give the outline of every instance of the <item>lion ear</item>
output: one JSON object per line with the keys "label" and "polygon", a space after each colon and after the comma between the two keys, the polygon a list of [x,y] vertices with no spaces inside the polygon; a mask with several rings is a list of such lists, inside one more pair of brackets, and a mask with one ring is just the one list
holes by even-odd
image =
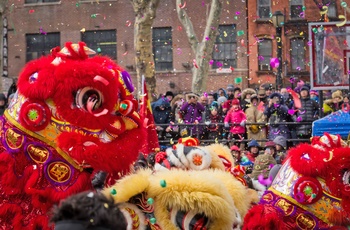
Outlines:
{"label": "lion ear", "polygon": [[30,62],[25,66],[20,75],[17,83],[18,89],[21,94],[28,98],[41,100],[45,100],[52,96],[54,89],[55,84],[54,71],[56,66],[52,65],[53,57],[43,57],[39,59]]}
{"label": "lion ear", "polygon": [[299,173],[305,175],[303,176],[308,176],[312,177],[317,176],[323,176],[326,172],[326,166],[328,157],[327,152],[314,147],[309,144],[299,144],[296,148],[292,148],[288,153],[288,157],[290,160],[290,164],[293,169]]}

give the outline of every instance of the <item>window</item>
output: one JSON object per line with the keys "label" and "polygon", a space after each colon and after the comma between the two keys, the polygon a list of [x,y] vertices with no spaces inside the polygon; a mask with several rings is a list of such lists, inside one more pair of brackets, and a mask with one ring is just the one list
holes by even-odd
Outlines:
{"label": "window", "polygon": [[258,70],[262,71],[271,70],[270,64],[270,60],[272,57],[272,40],[270,39],[266,39],[266,38],[262,40],[258,43]]}
{"label": "window", "polygon": [[258,0],[258,16],[262,19],[268,19],[270,18],[271,10],[271,0]]}
{"label": "window", "polygon": [[290,40],[290,56],[291,60],[290,61],[291,65],[291,69],[292,71],[296,71],[305,70],[305,51],[304,46],[305,48],[305,43],[303,38],[295,38]]}
{"label": "window", "polygon": [[172,32],[170,27],[165,27],[167,28],[153,28],[153,41],[152,39],[153,50],[155,65],[155,70],[158,71],[168,71],[173,69],[173,60],[172,39]]}
{"label": "window", "polygon": [[81,38],[83,42],[85,42],[88,47],[93,50],[100,54],[108,56],[112,59],[117,59],[117,49],[116,34],[116,30],[99,30],[97,31],[86,31],[81,33]]}
{"label": "window", "polygon": [[236,68],[237,66],[237,46],[236,29],[235,25],[220,25],[218,29],[219,34],[217,35],[213,53],[213,57],[214,63],[213,61],[212,67],[213,69],[222,68],[228,68],[232,67]]}
{"label": "window", "polygon": [[27,62],[31,60],[36,59],[44,55],[48,55],[49,54],[51,49],[60,46],[60,34],[58,33],[48,33],[46,34],[26,34],[26,60]]}
{"label": "window", "polygon": [[293,19],[304,18],[302,13],[303,11],[303,0],[291,0],[290,3],[290,11],[291,19]]}
{"label": "window", "polygon": [[56,2],[60,2],[60,0],[25,0],[25,4],[34,3],[45,3]]}
{"label": "window", "polygon": [[330,18],[337,18],[337,9],[335,0],[323,0],[323,6],[327,6],[328,7],[327,16]]}

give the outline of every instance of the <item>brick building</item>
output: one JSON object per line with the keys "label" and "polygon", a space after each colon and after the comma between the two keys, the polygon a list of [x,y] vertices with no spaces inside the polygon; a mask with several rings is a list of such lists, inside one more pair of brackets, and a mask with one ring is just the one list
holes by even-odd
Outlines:
{"label": "brick building", "polygon": [[[81,40],[85,41],[89,47],[103,54],[107,54],[128,70],[134,78],[134,85],[136,82],[134,68],[133,30],[134,14],[130,0],[9,0],[4,14],[8,22],[8,73],[10,78],[16,78],[27,61],[40,57],[43,54],[47,54],[51,48],[59,45],[63,46],[66,41],[77,42]],[[153,26],[153,40],[158,92],[163,93],[168,90],[178,93],[191,90],[191,65],[195,56],[188,43],[186,35],[178,19],[175,0],[161,0]],[[248,36],[247,28],[246,1],[224,1],[219,30],[220,34],[216,44],[210,74],[207,85],[209,91],[215,91],[219,88],[242,81],[239,85],[245,84],[248,77],[247,51],[245,46]],[[209,9],[209,0],[201,1],[187,1],[186,10],[190,16],[198,37],[201,41]]]}
{"label": "brick building", "polygon": [[[270,58],[277,57],[277,40],[281,39],[282,43],[282,74],[283,86],[295,86],[297,80],[301,79],[307,82],[310,82],[309,45],[308,22],[319,22],[323,21],[320,11],[319,6],[328,6],[327,14],[329,21],[333,21],[338,20],[339,15],[347,15],[344,7],[346,2],[349,7],[350,0],[339,1],[341,0],[291,0],[287,1],[269,0],[257,0],[255,1],[248,1],[248,11],[247,9],[250,52],[249,59],[249,77],[251,85],[256,85],[267,82],[275,85],[277,68],[271,68],[270,62]],[[285,16],[285,22],[282,28],[282,34],[281,38],[276,37],[276,29],[271,21],[271,16],[276,11],[281,11]],[[349,20],[349,14],[346,19]]]}

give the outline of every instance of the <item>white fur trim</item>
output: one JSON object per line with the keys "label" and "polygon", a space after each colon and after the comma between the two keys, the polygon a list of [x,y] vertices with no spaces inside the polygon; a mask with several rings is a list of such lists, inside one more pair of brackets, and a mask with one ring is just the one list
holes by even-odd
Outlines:
{"label": "white fur trim", "polygon": [[[194,170],[202,170],[207,169],[209,168],[212,161],[211,155],[204,149],[194,148],[196,149],[191,150],[187,155],[187,159],[189,160],[190,164],[190,168]],[[202,157],[202,161],[201,165],[195,165],[193,162],[193,156],[194,158],[197,154],[200,157]]]}
{"label": "white fur trim", "polygon": [[[181,161],[182,164],[188,169],[190,167],[190,163],[187,158],[187,152],[186,154],[184,150],[184,146],[183,144],[179,144],[177,147],[177,152],[176,152],[178,156],[178,157]],[[181,148],[181,152],[180,150]]]}
{"label": "white fur trim", "polygon": [[166,151],[168,160],[174,164],[177,168],[186,169],[186,167],[181,163],[180,159],[175,156],[173,152],[174,151],[182,151],[184,150],[180,148],[180,149],[173,150],[172,148],[168,148]]}
{"label": "white fur trim", "polygon": [[136,207],[138,206],[128,203],[123,203],[119,205],[119,207],[125,218],[127,223],[127,229],[125,230],[133,230],[133,225],[132,227],[133,221],[133,220],[129,211],[126,210],[126,208],[128,208],[134,211],[139,219],[138,222],[139,226],[138,230],[142,230],[146,229],[145,221],[145,217],[143,213]]}

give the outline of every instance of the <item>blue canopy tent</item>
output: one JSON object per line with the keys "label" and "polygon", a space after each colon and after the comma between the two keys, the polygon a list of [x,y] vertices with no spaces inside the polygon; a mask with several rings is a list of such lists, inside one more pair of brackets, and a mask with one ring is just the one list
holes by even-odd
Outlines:
{"label": "blue canopy tent", "polygon": [[350,113],[340,110],[336,112],[335,112],[315,121],[312,124],[312,136],[321,136],[326,132],[334,135],[339,134],[343,139],[347,139],[350,129]]}

